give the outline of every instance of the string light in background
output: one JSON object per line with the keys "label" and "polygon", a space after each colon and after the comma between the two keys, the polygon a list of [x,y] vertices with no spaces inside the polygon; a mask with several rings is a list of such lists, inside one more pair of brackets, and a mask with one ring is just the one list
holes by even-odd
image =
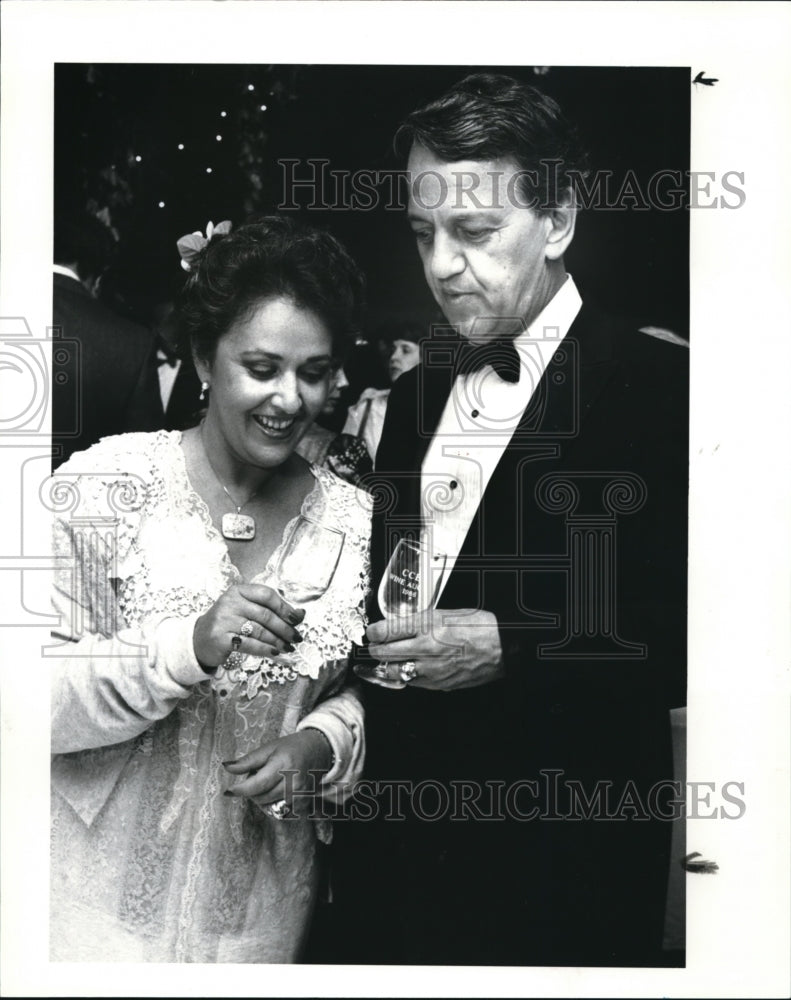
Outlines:
{"label": "string light in background", "polygon": [[[219,117],[223,132],[212,130],[210,121],[196,122],[197,128],[188,132],[186,139],[173,141],[172,132],[166,129],[156,135],[157,122],[152,122],[151,149],[147,139],[145,155],[127,147],[123,163],[113,166],[110,180],[116,200],[118,217],[124,230],[134,232],[139,223],[133,211],[135,201],[153,214],[154,207],[163,215],[156,217],[156,226],[162,226],[165,215],[187,215],[190,183],[198,196],[209,200],[216,197],[217,185],[225,193],[225,186],[250,188],[244,199],[245,211],[253,211],[261,194],[261,181],[256,172],[254,151],[269,141],[261,115],[269,111],[269,101],[277,109],[280,94],[271,89],[271,79],[246,80],[241,75],[236,77],[230,92],[223,96],[229,103],[218,109],[215,102],[213,113]],[[130,95],[124,96],[129,106],[121,109],[127,117],[114,125],[117,132],[131,134],[127,119],[137,126],[141,121],[141,110]],[[192,180],[181,175],[186,162],[179,157],[177,166],[172,152],[184,153],[188,147],[191,153],[188,158]],[[202,172],[209,184],[202,184],[196,171]],[[206,164],[206,159],[217,162],[217,166]],[[205,166],[198,166],[202,158]]]}

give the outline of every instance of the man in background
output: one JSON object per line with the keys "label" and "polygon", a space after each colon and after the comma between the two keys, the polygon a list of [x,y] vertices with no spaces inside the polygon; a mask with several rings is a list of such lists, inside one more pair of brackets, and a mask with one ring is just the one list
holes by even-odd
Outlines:
{"label": "man in background", "polygon": [[111,262],[115,242],[110,228],[86,211],[56,214],[54,244],[53,321],[57,333],[53,342],[53,399],[52,416],[53,470],[74,452],[84,450],[103,437],[129,431],[151,431],[164,427],[164,413],[158,378],[155,333],[115,313],[97,299],[101,277]]}

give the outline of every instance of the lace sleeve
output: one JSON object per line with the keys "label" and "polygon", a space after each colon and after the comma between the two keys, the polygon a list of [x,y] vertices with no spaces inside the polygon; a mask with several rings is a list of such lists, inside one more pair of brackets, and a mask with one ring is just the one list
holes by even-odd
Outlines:
{"label": "lace sleeve", "polygon": [[[321,516],[342,525],[346,534],[345,558],[338,572],[332,597],[322,615],[322,627],[327,641],[331,641],[336,655],[347,656],[351,642],[360,642],[366,624],[365,609],[370,582],[370,531],[372,500],[369,494],[346,483],[325,469],[316,469],[315,473],[322,487],[318,502]],[[322,780],[322,794],[328,800],[340,803],[351,793],[352,785],[361,777],[365,753],[364,712],[358,683],[348,677],[340,691],[333,691],[299,722],[298,729],[315,728],[323,732],[331,744],[335,758],[335,766]]]}
{"label": "lace sleeve", "polygon": [[[207,679],[192,650],[192,634],[195,618],[164,618],[149,627],[135,629],[124,628],[117,607],[113,583],[119,562],[133,554],[134,512],[140,505],[140,497],[129,492],[129,478],[115,479],[107,475],[88,474],[74,475],[69,467],[66,474],[52,478],[49,501],[55,510],[53,543],[56,565],[52,601],[59,622],[52,635],[62,643],[60,653],[51,657],[52,753],[66,753],[128,741],[171,712],[180,700],[189,696],[194,684]],[[114,497],[115,508],[107,514],[106,497]],[[119,506],[129,509],[119,511],[118,490],[125,493]]]}

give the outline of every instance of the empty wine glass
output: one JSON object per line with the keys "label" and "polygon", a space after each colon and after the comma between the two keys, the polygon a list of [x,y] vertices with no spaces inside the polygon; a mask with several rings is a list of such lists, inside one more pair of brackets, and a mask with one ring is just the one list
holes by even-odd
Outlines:
{"label": "empty wine glass", "polygon": [[[285,601],[293,605],[300,605],[316,600],[326,592],[331,583],[338,564],[345,540],[345,532],[300,514],[290,529],[267,581]],[[285,653],[273,658],[276,662],[285,666],[292,666],[296,661],[295,656]]]}
{"label": "empty wine glass", "polygon": [[[380,609],[386,617],[395,617],[403,619],[414,618],[435,606],[446,563],[446,555],[432,554],[426,542],[404,539],[397,543],[380,582],[377,594]],[[372,664],[369,658],[363,653],[358,659],[355,672],[365,679],[373,680],[382,686],[398,689],[405,687],[405,681],[388,681],[383,675],[388,664]],[[415,630],[420,625],[416,621]]]}
{"label": "empty wine glass", "polygon": [[445,563],[445,557],[441,555],[431,555],[426,544],[414,540],[402,539],[397,544],[385,570],[377,592],[379,608],[387,616],[405,617],[415,615],[434,606]]}
{"label": "empty wine glass", "polygon": [[282,598],[292,604],[302,604],[315,600],[323,595],[330,586],[342,552],[345,536],[343,530],[323,524],[301,514],[292,526],[282,547],[270,578],[271,582]]}

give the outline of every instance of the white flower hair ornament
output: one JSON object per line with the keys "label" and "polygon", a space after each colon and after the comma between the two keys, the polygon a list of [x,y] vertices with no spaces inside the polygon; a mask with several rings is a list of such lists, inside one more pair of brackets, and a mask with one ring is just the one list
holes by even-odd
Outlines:
{"label": "white flower hair ornament", "polygon": [[232,230],[232,223],[226,219],[215,226],[211,221],[207,224],[205,236],[199,231],[181,237],[177,242],[177,246],[181,259],[181,266],[185,271],[190,272],[193,266],[206,246],[215,235],[227,234]]}

